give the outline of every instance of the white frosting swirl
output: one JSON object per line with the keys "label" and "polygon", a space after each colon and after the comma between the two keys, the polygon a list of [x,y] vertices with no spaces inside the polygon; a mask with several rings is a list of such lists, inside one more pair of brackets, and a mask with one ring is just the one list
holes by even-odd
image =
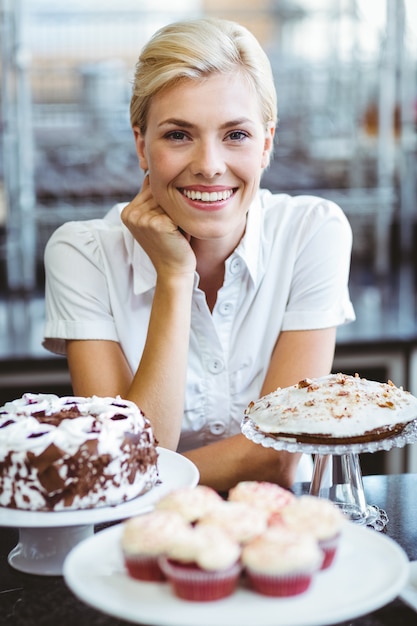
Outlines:
{"label": "white frosting swirl", "polygon": [[239,543],[244,543],[259,535],[266,529],[268,522],[268,513],[264,510],[255,508],[244,502],[232,502],[222,501],[218,506],[210,511],[199,520],[198,525],[214,525],[220,527],[230,535],[233,539]]}
{"label": "white frosting swirl", "polygon": [[182,515],[187,521],[192,522],[196,521],[223,501],[221,497],[214,489],[204,485],[198,485],[195,487],[184,487],[173,491],[169,493],[156,503],[156,509],[174,511]]}
{"label": "white frosting swirl", "polygon": [[169,547],[175,540],[179,533],[183,532],[188,527],[186,521],[177,513],[170,511],[157,511],[155,510],[149,513],[131,518],[124,523],[122,538],[122,549],[126,555],[161,555],[165,553]]}
{"label": "white frosting swirl", "polygon": [[[117,504],[138,495],[157,481],[155,442],[150,424],[135,403],[120,398],[96,397],[61,397],[51,394],[35,394],[27,393],[21,398],[5,404],[0,410],[0,506],[35,510],[62,510],[68,508],[86,508],[99,505]],[[140,453],[150,450],[149,459],[139,459]]]}
{"label": "white frosting swirl", "polygon": [[293,493],[277,484],[264,481],[241,481],[231,488],[228,495],[229,502],[243,502],[264,510],[270,513],[279,512],[285,506],[295,498]]}
{"label": "white frosting swirl", "polygon": [[337,438],[352,438],[379,429],[389,429],[399,424],[404,424],[417,418],[417,397],[390,382],[384,383],[338,373],[314,379],[307,379],[287,388],[280,388],[250,404],[245,411],[261,431],[267,433],[279,433],[284,435],[324,435]]}
{"label": "white frosting swirl", "polygon": [[279,574],[318,570],[323,560],[323,554],[318,545],[311,535],[304,535],[296,533],[281,527],[274,527],[269,529],[261,536],[244,546],[242,550],[242,562],[244,566],[256,572],[268,574]]}
{"label": "white frosting swirl", "polygon": [[312,534],[317,540],[322,540],[334,537],[339,534],[342,529],[346,519],[340,509],[329,500],[308,495],[303,495],[293,501],[293,502],[283,509],[281,516],[282,522],[294,531]]}
{"label": "white frosting swirl", "polygon": [[[102,455],[107,452],[116,453],[126,432],[139,433],[145,426],[145,418],[134,403],[120,398],[104,398],[59,397],[52,394],[41,394],[37,395],[28,393],[21,398],[5,404],[0,410],[0,460],[3,460],[8,452],[31,451],[37,455],[47,448],[50,444],[54,444],[68,454],[73,454],[83,442],[99,437],[99,451]],[[81,416],[65,418],[64,413],[56,426],[34,416],[44,413],[47,418],[74,408],[78,408]],[[118,415],[122,419],[114,419]]]}
{"label": "white frosting swirl", "polygon": [[226,569],[234,564],[239,560],[240,554],[240,545],[235,541],[224,531],[221,528],[210,525],[206,526],[189,526],[186,532],[180,532],[167,550],[167,557],[173,560],[185,563],[193,563],[206,570],[221,570]]}

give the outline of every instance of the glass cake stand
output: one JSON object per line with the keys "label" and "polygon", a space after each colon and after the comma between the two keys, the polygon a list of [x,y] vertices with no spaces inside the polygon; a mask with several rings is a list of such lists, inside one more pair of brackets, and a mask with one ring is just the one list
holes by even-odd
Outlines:
{"label": "glass cake stand", "polygon": [[115,506],[99,507],[91,509],[50,512],[21,510],[0,507],[0,526],[19,528],[19,540],[8,556],[8,562],[13,568],[26,573],[41,575],[62,575],[63,565],[68,554],[77,544],[93,535],[95,525],[122,520],[152,510],[156,501],[174,489],[187,486],[193,487],[198,483],[199,474],[195,465],[185,457],[167,449],[158,448],[158,460],[159,482],[148,492],[124,503]]}
{"label": "glass cake stand", "polygon": [[387,438],[364,443],[330,445],[326,444],[312,444],[300,443],[290,437],[282,438],[263,433],[259,430],[251,418],[245,416],[242,423],[242,433],[249,439],[256,443],[279,450],[306,453],[314,455],[313,473],[310,488],[310,494],[328,499],[337,505],[352,522],[372,527],[376,530],[383,530],[388,522],[388,517],[385,511],[366,502],[359,459],[359,454],[367,452],[371,453],[383,450],[387,451],[395,447],[401,447],[417,441],[417,419],[407,424],[401,433]]}

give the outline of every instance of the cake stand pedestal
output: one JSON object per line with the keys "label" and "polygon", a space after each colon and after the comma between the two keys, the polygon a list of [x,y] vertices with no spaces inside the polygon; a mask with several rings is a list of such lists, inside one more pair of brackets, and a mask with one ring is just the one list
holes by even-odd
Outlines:
{"label": "cake stand pedestal", "polygon": [[61,575],[64,561],[69,552],[80,542],[94,534],[94,525],[102,523],[116,521],[123,518],[132,510],[141,508],[140,497],[118,506],[92,509],[56,512],[41,512],[0,508],[0,525],[18,529],[19,535],[18,544],[8,553],[8,563],[15,569],[30,574],[54,576]]}
{"label": "cake stand pedestal", "polygon": [[281,438],[259,431],[252,419],[246,416],[242,423],[242,433],[249,439],[258,444],[280,450],[305,453],[314,455],[314,463],[312,479],[310,486],[310,494],[328,499],[340,508],[349,520],[355,523],[371,527],[378,531],[383,530],[388,522],[388,517],[386,512],[374,505],[367,504],[363,486],[362,475],[359,460],[359,453],[383,450],[387,451],[395,447],[403,447],[407,444],[417,442],[417,420],[408,423],[401,433],[387,438],[361,443],[331,445],[325,444],[312,444],[300,443],[290,437]]}
{"label": "cake stand pedestal", "polygon": [[19,540],[17,544],[8,555],[8,562],[13,568],[30,574],[61,575],[63,562],[71,550],[80,542],[94,534],[94,525],[84,525],[53,528],[19,528]]}
{"label": "cake stand pedestal", "polygon": [[367,504],[363,486],[361,469],[358,454],[348,453],[340,455],[328,454],[316,454],[314,461],[313,472],[310,488],[310,495],[327,498],[337,505],[350,520],[358,524],[366,525],[378,530],[382,530],[388,522],[388,517],[385,511],[374,505]]}

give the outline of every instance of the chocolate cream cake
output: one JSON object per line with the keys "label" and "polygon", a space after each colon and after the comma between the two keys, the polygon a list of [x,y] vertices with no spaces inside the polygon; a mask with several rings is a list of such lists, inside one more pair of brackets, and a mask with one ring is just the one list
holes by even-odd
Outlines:
{"label": "chocolate cream cake", "polygon": [[409,422],[417,418],[417,397],[390,382],[384,383],[368,380],[357,375],[353,376],[338,373],[314,379],[306,379],[290,387],[279,389],[249,404],[244,414],[251,419],[256,429],[265,434],[304,443],[323,444],[345,444],[367,442],[381,439],[400,433]]}
{"label": "chocolate cream cake", "polygon": [[0,506],[35,511],[56,511],[82,509],[120,504],[150,490],[158,480],[156,443],[150,423],[134,403],[120,398],[103,398],[59,397],[52,394],[36,394],[26,393],[22,398],[6,403],[0,410]]}

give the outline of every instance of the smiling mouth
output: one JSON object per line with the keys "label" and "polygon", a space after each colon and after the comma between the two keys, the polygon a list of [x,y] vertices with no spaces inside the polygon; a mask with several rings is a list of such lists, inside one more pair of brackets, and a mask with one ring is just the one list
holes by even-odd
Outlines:
{"label": "smiling mouth", "polygon": [[181,193],[187,198],[191,200],[196,200],[209,203],[223,201],[228,199],[235,193],[236,189],[232,189],[221,191],[214,191],[210,192],[194,190],[190,190],[180,189]]}

